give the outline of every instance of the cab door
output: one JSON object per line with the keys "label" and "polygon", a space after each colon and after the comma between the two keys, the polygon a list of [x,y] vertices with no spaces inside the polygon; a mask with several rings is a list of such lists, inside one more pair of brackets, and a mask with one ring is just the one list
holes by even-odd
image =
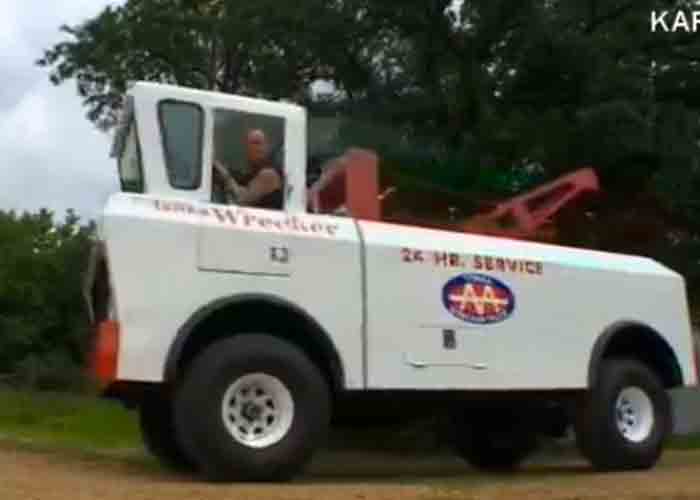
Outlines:
{"label": "cab door", "polygon": [[[294,252],[288,233],[283,205],[274,209],[262,209],[237,205],[235,199],[230,202],[217,183],[213,165],[217,163],[236,179],[250,178],[253,174],[251,162],[264,158],[266,163],[274,166],[283,172],[289,158],[285,158],[285,147],[288,137],[288,126],[284,115],[229,104],[225,107],[216,107],[211,110],[213,126],[212,134],[213,140],[211,158],[205,162],[211,185],[211,201],[201,213],[200,235],[198,245],[198,268],[202,271],[237,273],[257,275],[289,276],[291,272],[290,254]],[[248,141],[252,132],[256,132],[255,151],[250,152]],[[251,157],[254,152],[256,158]]]}

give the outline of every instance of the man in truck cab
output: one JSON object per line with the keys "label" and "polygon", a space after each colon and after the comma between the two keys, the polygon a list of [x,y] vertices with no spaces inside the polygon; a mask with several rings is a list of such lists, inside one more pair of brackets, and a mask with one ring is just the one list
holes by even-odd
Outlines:
{"label": "man in truck cab", "polygon": [[223,164],[217,160],[213,161],[214,171],[214,183],[225,195],[228,202],[252,207],[279,210],[283,209],[283,174],[282,169],[271,161],[269,142],[265,133],[259,129],[248,130],[245,140],[245,147],[248,166],[246,173],[238,179],[234,178]]}

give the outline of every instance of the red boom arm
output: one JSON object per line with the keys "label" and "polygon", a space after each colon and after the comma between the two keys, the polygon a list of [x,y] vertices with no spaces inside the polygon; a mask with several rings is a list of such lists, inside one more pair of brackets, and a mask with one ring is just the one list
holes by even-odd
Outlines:
{"label": "red boom arm", "polygon": [[437,223],[405,216],[382,219],[381,204],[384,196],[379,193],[378,160],[376,154],[366,151],[354,150],[347,158],[345,166],[338,165],[325,172],[319,182],[309,190],[309,204],[312,211],[320,213],[331,213],[343,207],[354,218],[404,224],[408,224],[448,230],[522,239],[551,239],[553,220],[563,208],[582,195],[598,192],[600,188],[597,176],[592,168],[580,169],[530,191],[500,203],[492,210],[456,223]]}

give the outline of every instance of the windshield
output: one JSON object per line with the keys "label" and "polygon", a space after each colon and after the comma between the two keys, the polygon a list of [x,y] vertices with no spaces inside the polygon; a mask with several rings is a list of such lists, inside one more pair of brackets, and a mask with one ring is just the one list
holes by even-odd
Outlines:
{"label": "windshield", "polygon": [[138,143],[136,127],[133,121],[128,126],[128,130],[121,154],[118,158],[118,163],[120,182],[122,191],[139,193],[143,192],[143,177],[142,173],[140,149]]}

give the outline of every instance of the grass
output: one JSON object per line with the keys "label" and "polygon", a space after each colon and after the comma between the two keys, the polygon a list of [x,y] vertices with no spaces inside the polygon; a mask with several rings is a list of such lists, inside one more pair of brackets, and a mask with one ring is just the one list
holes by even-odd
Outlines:
{"label": "grass", "polygon": [[141,447],[140,435],[135,414],[112,402],[87,397],[49,393],[37,393],[9,390],[0,390],[0,439],[35,445],[68,448],[91,451],[122,451]]}
{"label": "grass", "polygon": [[672,438],[669,446],[673,449],[684,450],[700,450],[700,434],[692,434],[694,435],[682,436],[677,436]]}

